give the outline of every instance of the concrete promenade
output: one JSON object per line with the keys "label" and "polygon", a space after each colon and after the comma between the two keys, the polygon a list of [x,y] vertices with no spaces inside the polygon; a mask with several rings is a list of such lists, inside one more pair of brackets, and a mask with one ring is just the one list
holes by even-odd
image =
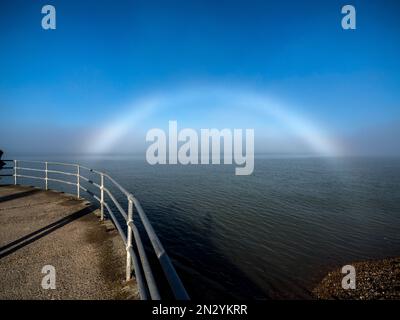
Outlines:
{"label": "concrete promenade", "polygon": [[[125,282],[126,251],[122,240],[110,221],[100,222],[97,210],[87,200],[79,200],[73,196],[53,191],[46,191],[31,187],[8,185],[0,187],[0,299],[139,299],[135,281]],[[42,279],[47,275],[42,272],[42,268],[47,265],[55,266],[55,289],[42,289]]]}

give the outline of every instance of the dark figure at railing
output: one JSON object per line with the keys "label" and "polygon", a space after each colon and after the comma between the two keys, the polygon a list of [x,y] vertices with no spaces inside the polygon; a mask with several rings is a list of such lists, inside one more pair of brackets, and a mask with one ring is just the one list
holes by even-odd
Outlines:
{"label": "dark figure at railing", "polygon": [[[6,164],[7,163],[2,160],[2,158],[3,152],[4,151],[0,150],[0,169],[1,171]],[[1,176],[7,176],[5,175],[0,175],[0,180],[1,178]]]}

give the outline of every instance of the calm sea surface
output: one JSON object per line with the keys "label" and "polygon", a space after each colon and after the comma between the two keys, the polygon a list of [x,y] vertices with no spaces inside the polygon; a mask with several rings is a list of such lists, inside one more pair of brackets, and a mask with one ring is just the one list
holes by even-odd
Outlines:
{"label": "calm sea surface", "polygon": [[[194,298],[228,298],[251,299],[288,298],[308,298],[314,285],[332,268],[358,260],[400,255],[400,159],[368,158],[345,158],[341,159],[297,157],[293,158],[260,156],[256,158],[254,174],[250,176],[235,176],[233,166],[220,165],[198,166],[165,165],[161,166],[149,166],[142,158],[130,156],[92,158],[73,156],[19,156],[20,159],[60,160],[80,163],[109,173],[139,199],[190,294]],[[24,183],[39,184],[32,180],[25,179]]]}

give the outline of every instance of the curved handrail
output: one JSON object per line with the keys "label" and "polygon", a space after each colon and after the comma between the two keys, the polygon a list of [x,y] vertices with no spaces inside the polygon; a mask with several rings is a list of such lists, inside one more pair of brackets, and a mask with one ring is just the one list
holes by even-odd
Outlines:
{"label": "curved handrail", "polygon": [[[15,166],[7,168],[15,170],[13,174],[8,176],[14,177],[14,184],[17,184],[17,178],[27,178],[45,180],[45,189],[48,190],[48,181],[58,182],[76,186],[77,190],[77,197],[80,198],[80,190],[83,190],[100,203],[101,219],[104,220],[104,208],[106,208],[122,239],[126,247],[127,254],[126,275],[126,281],[130,280],[132,271],[132,264],[138,286],[140,296],[142,300],[148,299],[147,290],[150,294],[150,298],[154,300],[161,300],[158,288],[139,233],[133,221],[133,205],[137,212],[162,268],[172,291],[176,299],[183,300],[188,300],[189,296],[161,242],[156,234],[139,201],[108,174],[77,164],[57,162],[26,160],[2,160],[12,162]],[[105,178],[110,182],[126,197],[128,204],[128,214],[123,208],[116,198],[109,189],[105,187]],[[113,211],[105,200],[105,194],[110,199],[121,214],[126,222],[127,228],[127,236],[124,232]],[[82,175],[80,168],[86,170],[100,176],[101,183],[99,184]],[[48,165],[57,166],[67,166],[76,168],[76,172],[67,172],[59,170],[49,170]],[[76,177],[76,182],[73,182],[49,177],[49,174],[59,174]],[[100,197],[81,185],[81,180],[94,186],[100,190]],[[21,163],[27,163],[45,164],[44,169],[18,166]],[[42,172],[46,173],[44,177],[21,174],[20,171]],[[139,254],[139,260],[132,245],[132,239],[134,239],[136,245],[136,249]],[[143,278],[142,269],[144,274]]]}

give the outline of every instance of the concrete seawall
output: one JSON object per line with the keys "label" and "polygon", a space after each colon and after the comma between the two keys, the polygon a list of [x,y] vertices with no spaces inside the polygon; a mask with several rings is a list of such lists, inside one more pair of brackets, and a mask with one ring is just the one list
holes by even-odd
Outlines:
{"label": "concrete seawall", "polygon": [[[97,209],[85,200],[79,200],[72,196],[57,192],[40,190],[36,188],[10,185],[0,186],[0,299],[139,299],[135,281],[125,282],[125,274],[126,252],[123,242],[118,233],[109,221],[103,222],[99,221]],[[42,274],[42,268],[47,265],[54,266],[56,273],[56,289],[43,289],[41,283],[46,274]]]}

